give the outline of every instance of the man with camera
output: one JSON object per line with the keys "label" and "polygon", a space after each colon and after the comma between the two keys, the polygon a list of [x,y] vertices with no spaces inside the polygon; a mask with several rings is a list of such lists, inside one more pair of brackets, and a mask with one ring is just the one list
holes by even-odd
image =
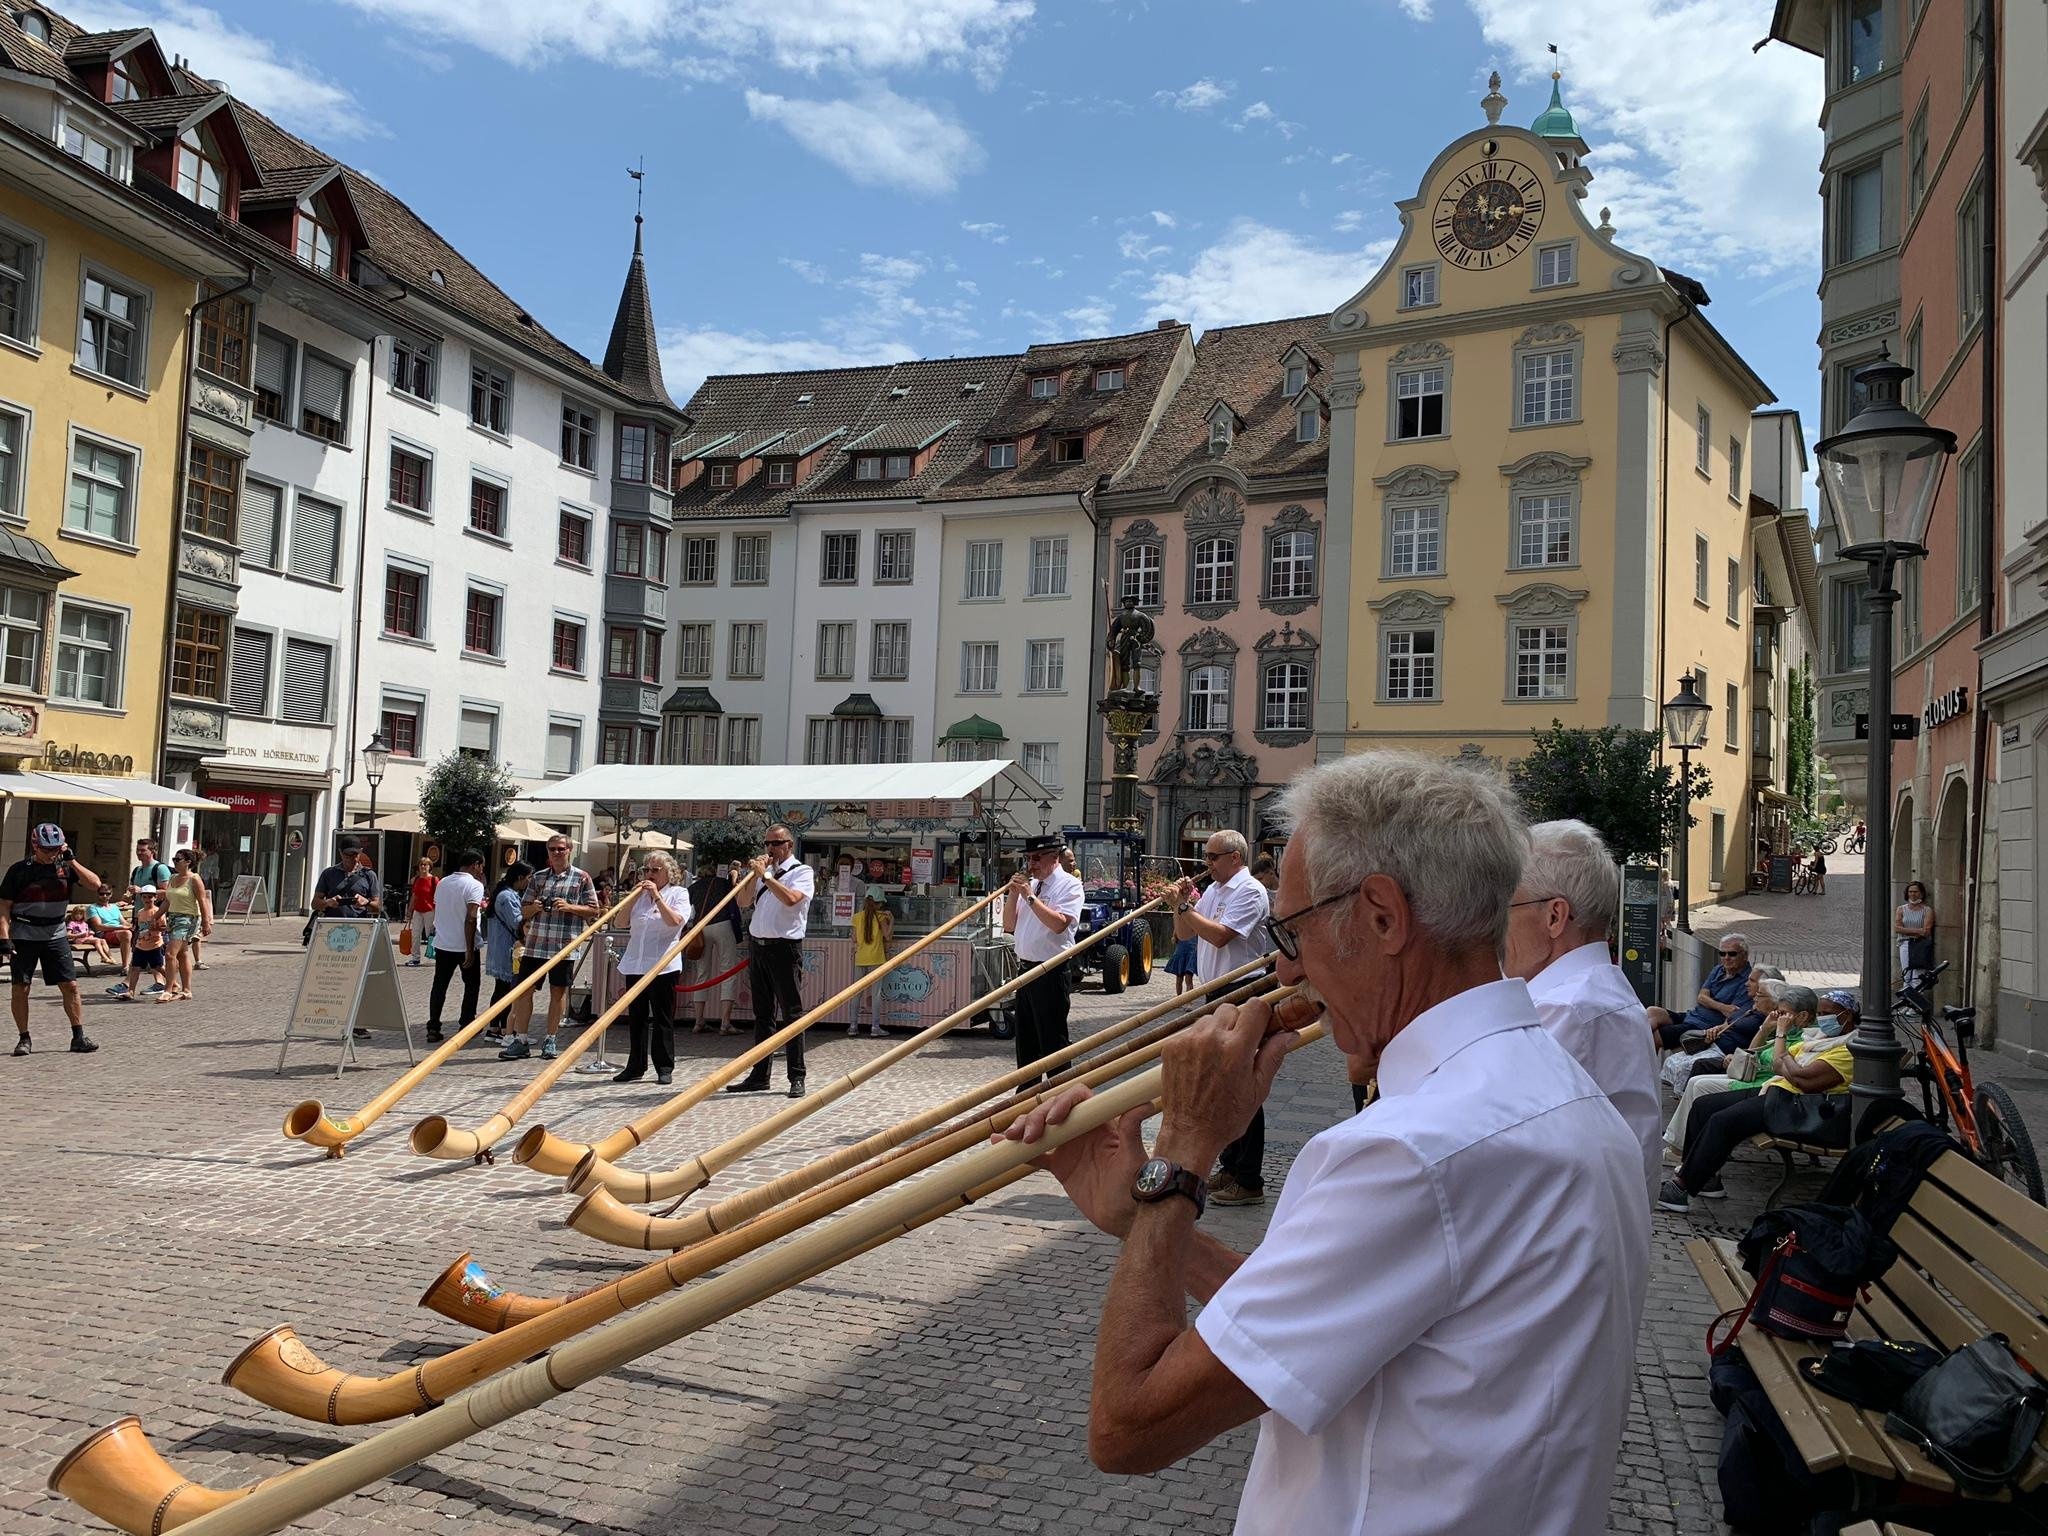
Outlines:
{"label": "man with camera", "polygon": [[[547,841],[547,866],[532,877],[522,905],[527,918],[525,953],[518,966],[520,978],[545,970],[550,990],[546,1027],[539,1054],[546,1060],[558,1056],[557,1036],[567,1007],[577,956],[571,943],[603,910],[590,874],[570,862],[575,844],[558,832]],[[514,1027],[499,1060],[523,1059],[533,1054],[527,1036],[531,1018],[533,991],[528,991],[514,1005]]]}
{"label": "man with camera", "polygon": [[87,1054],[99,1048],[83,1032],[81,1003],[65,921],[75,883],[103,895],[106,889],[99,876],[75,861],[64,830],[54,823],[41,823],[31,832],[31,856],[14,864],[0,880],[0,951],[10,954],[12,973],[11,1011],[19,1034],[13,1055],[24,1056],[32,1050],[28,1016],[29,991],[39,963],[45,983],[59,988],[71,1032],[70,1051]]}

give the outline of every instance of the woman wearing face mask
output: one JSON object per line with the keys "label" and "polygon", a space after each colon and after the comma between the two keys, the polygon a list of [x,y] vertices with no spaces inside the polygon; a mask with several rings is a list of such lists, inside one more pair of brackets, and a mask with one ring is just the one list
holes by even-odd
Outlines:
{"label": "woman wearing face mask", "polygon": [[[1780,1005],[1778,994],[1789,984],[1771,967],[1758,967],[1770,975],[1754,990],[1760,1021],[1746,1077],[1737,1078],[1725,1070],[1694,1073],[1689,1080],[1675,1088],[1680,1100],[1663,1136],[1673,1164],[1683,1148],[1691,1112],[1702,1098],[1723,1093],[1757,1091],[1776,1072],[1776,1058],[1781,1049],[1791,1051],[1794,1060],[1819,1049],[1826,1039],[1853,1030],[1858,1006],[1855,993],[1844,990],[1830,991],[1819,995],[1818,1015],[1810,1027],[1802,1028],[1796,1016],[1789,1021],[1783,1048],[1776,1045]],[[1721,1058],[1723,1068],[1733,1065],[1726,1056]]]}
{"label": "woman wearing face mask", "polygon": [[1747,998],[1741,1010],[1721,1024],[1698,1031],[1689,1031],[1681,1040],[1679,1049],[1664,1059],[1658,1074],[1673,1094],[1683,1094],[1690,1080],[1700,1076],[1720,1076],[1734,1050],[1751,1048],[1776,1004],[1768,996],[1769,984],[1784,981],[1783,973],[1775,967],[1752,963],[1746,982]]}
{"label": "woman wearing face mask", "polygon": [[1932,968],[1935,962],[1935,942],[1936,920],[1923,883],[1915,880],[1905,886],[1903,903],[1895,909],[1894,933],[1898,940],[1898,954],[1903,986],[1914,987],[1921,973]]}
{"label": "woman wearing face mask", "polygon": [[[1779,1070],[1762,1084],[1760,1092],[1737,1087],[1696,1100],[1683,1131],[1683,1162],[1658,1193],[1658,1208],[1686,1212],[1694,1195],[1718,1198],[1720,1171],[1737,1147],[1755,1135],[1769,1134],[1807,1141],[1847,1144],[1849,1123],[1848,1095],[1852,1070],[1844,1004],[1834,999],[1825,1025],[1818,1020],[1822,1000],[1811,988],[1779,983],[1776,995],[1779,1010],[1771,1018],[1771,1059]],[[1799,1048],[1789,1046],[1795,1036],[1803,1037]]]}

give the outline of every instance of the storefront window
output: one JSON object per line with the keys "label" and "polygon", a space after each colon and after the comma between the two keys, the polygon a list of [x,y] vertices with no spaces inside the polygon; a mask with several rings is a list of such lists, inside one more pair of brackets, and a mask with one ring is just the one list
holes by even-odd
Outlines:
{"label": "storefront window", "polygon": [[223,912],[238,876],[259,875],[265,884],[258,911],[297,912],[306,900],[306,847],[310,834],[311,797],[287,791],[209,782],[202,792],[209,798],[223,802],[229,809],[201,813],[197,837],[209,872],[217,868],[210,881],[217,910]]}

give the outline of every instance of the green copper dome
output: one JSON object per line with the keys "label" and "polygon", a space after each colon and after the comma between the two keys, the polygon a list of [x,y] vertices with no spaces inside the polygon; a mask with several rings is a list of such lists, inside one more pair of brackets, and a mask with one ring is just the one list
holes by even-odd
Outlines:
{"label": "green copper dome", "polygon": [[1549,105],[1531,125],[1531,130],[1538,135],[1549,138],[1573,140],[1580,138],[1572,116],[1562,103],[1559,77],[1554,73],[1552,91]]}

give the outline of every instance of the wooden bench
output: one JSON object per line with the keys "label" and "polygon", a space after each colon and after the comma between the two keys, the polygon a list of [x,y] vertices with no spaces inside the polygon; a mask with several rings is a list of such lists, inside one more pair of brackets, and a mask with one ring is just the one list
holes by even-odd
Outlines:
{"label": "wooden bench", "polygon": [[1915,1529],[1891,1523],[1881,1525],[1873,1521],[1865,1521],[1843,1528],[1839,1536],[1926,1536]]}
{"label": "wooden bench", "polygon": [[[1891,1233],[1901,1257],[1869,1291],[1850,1319],[1849,1337],[1928,1343],[1950,1351],[1993,1331],[2003,1333],[2023,1360],[2048,1364],[2048,1212],[1954,1151],[1937,1159]],[[1842,1468],[1875,1482],[1961,1497],[1950,1474],[1884,1428],[1884,1416],[1813,1389],[1799,1372],[1799,1361],[1824,1355],[1827,1346],[1774,1337],[1753,1326],[1744,1326],[1737,1343],[1811,1471]],[[1730,1241],[1693,1239],[1686,1248],[1718,1309],[1740,1308],[1753,1286]],[[2048,1479],[2048,1429],[2018,1481],[2029,1491]]]}
{"label": "wooden bench", "polygon": [[1780,1159],[1781,1177],[1766,1198],[1764,1209],[1774,1209],[1799,1170],[1795,1165],[1795,1156],[1804,1155],[1808,1170],[1832,1165],[1847,1149],[1841,1146],[1809,1143],[1763,1134],[1750,1139],[1745,1145],[1775,1152]]}

